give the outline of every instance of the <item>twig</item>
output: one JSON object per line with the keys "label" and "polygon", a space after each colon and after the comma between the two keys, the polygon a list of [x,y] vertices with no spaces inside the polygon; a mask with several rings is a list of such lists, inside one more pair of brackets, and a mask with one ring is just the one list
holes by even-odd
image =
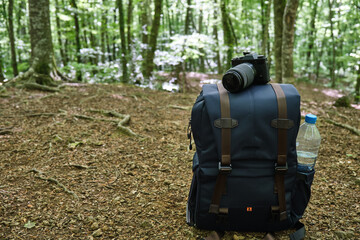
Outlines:
{"label": "twig", "polygon": [[45,116],[54,116],[58,114],[54,113],[37,113],[35,114],[28,114],[24,116],[29,117]]}
{"label": "twig", "polygon": [[333,124],[333,125],[341,127],[346,129],[354,133],[359,136],[360,136],[360,130],[356,128],[346,124],[339,123],[330,119],[326,119],[326,122]]}
{"label": "twig", "polygon": [[0,135],[12,134],[13,133],[11,129],[14,127],[6,127],[4,128],[0,128]]}
{"label": "twig", "polygon": [[73,164],[69,164],[66,166],[73,167],[74,167],[78,169],[96,169],[96,166],[89,166],[83,165]]}
{"label": "twig", "polygon": [[68,189],[61,183],[56,179],[54,178],[49,178],[43,177],[44,173],[44,172],[41,171],[34,168],[30,170],[27,172],[32,172],[39,175],[36,177],[39,178],[39,179],[53,183],[54,183],[60,187],[67,193],[73,195],[77,200],[78,198],[78,196],[72,191]]}
{"label": "twig", "polygon": [[118,171],[116,171],[116,176],[115,180],[114,180],[106,185],[105,187],[111,189],[114,187],[110,186],[115,183],[119,178],[120,176],[120,172]]}
{"label": "twig", "polygon": [[173,105],[169,105],[167,106],[174,109],[185,110],[189,110],[192,108],[189,106],[181,106]]}

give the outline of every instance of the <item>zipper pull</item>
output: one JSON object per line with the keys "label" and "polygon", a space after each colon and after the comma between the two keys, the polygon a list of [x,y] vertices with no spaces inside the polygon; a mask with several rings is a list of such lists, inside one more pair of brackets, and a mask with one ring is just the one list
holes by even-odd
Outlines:
{"label": "zipper pull", "polygon": [[192,146],[191,137],[192,133],[191,124],[191,120],[190,118],[187,130],[187,136],[190,142],[189,145],[189,149],[192,150]]}

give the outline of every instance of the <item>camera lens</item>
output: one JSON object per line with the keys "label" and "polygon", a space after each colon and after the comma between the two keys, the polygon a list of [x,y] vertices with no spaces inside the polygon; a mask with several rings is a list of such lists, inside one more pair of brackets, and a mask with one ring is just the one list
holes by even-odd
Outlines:
{"label": "camera lens", "polygon": [[224,75],[222,79],[222,83],[225,89],[226,89],[230,92],[237,92],[251,85],[253,82],[256,71],[252,64],[248,63],[242,63],[228,70]]}

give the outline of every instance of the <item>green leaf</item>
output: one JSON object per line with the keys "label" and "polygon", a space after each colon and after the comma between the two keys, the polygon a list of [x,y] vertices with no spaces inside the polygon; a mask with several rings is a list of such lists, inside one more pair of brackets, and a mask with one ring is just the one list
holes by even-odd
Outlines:
{"label": "green leaf", "polygon": [[82,144],[82,142],[72,142],[74,143],[69,143],[68,147],[71,149],[75,149],[78,145]]}
{"label": "green leaf", "polygon": [[26,228],[30,229],[34,227],[35,227],[36,223],[35,222],[31,222],[30,220],[23,226]]}

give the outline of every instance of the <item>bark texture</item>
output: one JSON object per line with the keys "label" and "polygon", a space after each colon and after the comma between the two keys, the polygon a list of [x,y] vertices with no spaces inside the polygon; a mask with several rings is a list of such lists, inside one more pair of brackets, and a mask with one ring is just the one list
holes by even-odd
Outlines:
{"label": "bark texture", "polygon": [[124,15],[123,4],[123,0],[118,0],[119,20],[120,33],[121,43],[121,53],[122,73],[122,81],[127,83],[128,79],[127,60],[127,50],[126,45],[125,28]]}
{"label": "bark texture", "polygon": [[13,70],[13,75],[16,76],[19,74],[18,72],[16,55],[15,38],[14,34],[13,17],[13,8],[14,2],[13,0],[9,0],[8,7],[8,22],[9,30],[8,28],[9,33],[9,37],[11,50],[11,62]]}
{"label": "bark texture", "polygon": [[51,32],[50,24],[49,5],[49,0],[28,0],[29,6],[30,33],[31,45],[31,65],[34,71],[41,74],[49,75],[52,69],[53,51],[52,39]]}
{"label": "bark texture", "polygon": [[283,18],[286,1],[287,0],[274,0],[274,33],[275,37],[274,42],[274,46],[275,68],[275,80],[280,83],[282,82],[282,66],[281,62],[282,52],[282,42],[283,22]]}
{"label": "bark texture", "polygon": [[[77,55],[77,62],[80,63],[82,62],[80,52],[81,47],[80,38],[80,33],[79,20],[77,11],[77,7],[76,2],[75,0],[71,0],[71,5],[75,10],[74,14],[75,30],[76,49]],[[82,76],[81,71],[80,69],[76,74],[77,80],[80,81],[82,80]]]}
{"label": "bark texture", "polygon": [[227,6],[228,1],[226,0],[220,0],[221,19],[222,21],[224,38],[224,42],[227,48],[225,66],[228,70],[231,66],[231,60],[233,57],[233,49],[235,44],[235,40],[232,31],[229,16],[227,12],[228,7]]}
{"label": "bark texture", "polygon": [[287,82],[294,82],[293,61],[294,36],[295,28],[295,24],[296,16],[299,0],[288,0],[285,8],[283,21],[283,25],[282,48],[282,81],[286,83]]}
{"label": "bark texture", "polygon": [[143,70],[144,70],[143,74],[145,79],[149,79],[154,68],[154,64],[153,59],[154,61],[155,52],[157,44],[157,39],[159,30],[161,14],[162,10],[162,0],[155,0],[155,13],[151,29],[150,37],[149,42],[149,48],[147,52],[145,60],[143,62]]}

